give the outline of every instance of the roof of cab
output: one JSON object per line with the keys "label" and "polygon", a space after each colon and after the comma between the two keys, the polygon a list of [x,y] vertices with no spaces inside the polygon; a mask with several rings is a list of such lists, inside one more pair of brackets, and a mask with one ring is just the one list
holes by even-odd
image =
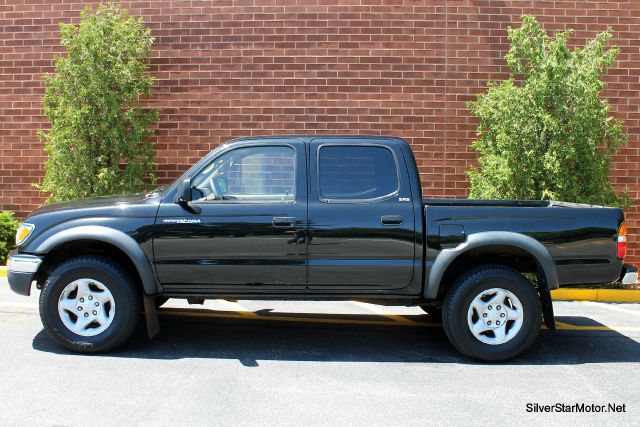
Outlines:
{"label": "roof of cab", "polygon": [[268,140],[287,140],[288,143],[307,143],[315,139],[323,138],[321,139],[350,140],[373,140],[398,143],[403,144],[408,144],[404,139],[397,137],[373,135],[352,135],[346,134],[340,135],[330,134],[332,135],[312,134],[307,135],[273,135],[257,136],[241,137],[223,142],[226,144],[245,141]]}

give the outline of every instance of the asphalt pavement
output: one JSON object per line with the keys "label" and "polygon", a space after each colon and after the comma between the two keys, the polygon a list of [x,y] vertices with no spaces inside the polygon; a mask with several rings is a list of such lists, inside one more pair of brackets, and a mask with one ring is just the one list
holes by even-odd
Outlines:
{"label": "asphalt pavement", "polygon": [[[37,311],[37,291],[29,298],[11,294],[5,278],[0,278],[0,425],[293,425],[383,425],[534,425],[639,425],[640,413],[640,305],[584,302],[555,302],[559,332],[543,331],[533,348],[518,359],[502,364],[482,364],[462,357],[450,346],[440,325],[431,323],[419,308],[379,306],[354,302],[319,302],[207,301],[204,306],[190,306],[174,299],[161,309],[161,333],[154,341],[147,340],[142,327],[122,349],[106,355],[88,356],[76,355],[59,348],[43,331]],[[552,412],[530,412],[538,406],[555,405]],[[572,406],[592,412],[556,412]],[[607,412],[609,404],[615,405],[620,412]]]}

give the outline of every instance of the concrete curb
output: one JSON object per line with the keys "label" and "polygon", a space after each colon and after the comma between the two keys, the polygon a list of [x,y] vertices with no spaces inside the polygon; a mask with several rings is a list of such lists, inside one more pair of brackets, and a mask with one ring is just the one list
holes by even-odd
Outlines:
{"label": "concrete curb", "polygon": [[[564,288],[552,291],[552,300],[579,301],[615,302],[637,303],[640,302],[640,290],[630,289],[585,289]],[[0,277],[7,277],[7,266],[0,266]]]}
{"label": "concrete curb", "polygon": [[640,290],[630,289],[586,289],[562,288],[551,292],[553,300],[585,301],[608,302],[616,302],[635,303],[640,302]]}

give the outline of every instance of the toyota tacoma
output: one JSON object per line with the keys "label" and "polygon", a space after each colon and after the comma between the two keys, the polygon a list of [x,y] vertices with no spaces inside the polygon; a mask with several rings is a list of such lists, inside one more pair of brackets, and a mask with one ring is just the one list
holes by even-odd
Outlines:
{"label": "toyota tacoma", "polygon": [[194,301],[207,299],[292,300],[358,300],[377,304],[418,306],[441,319],[451,344],[464,355],[484,361],[499,361],[515,357],[534,343],[543,321],[550,330],[555,329],[550,291],[564,285],[636,280],[636,270],[622,262],[626,251],[626,231],[622,209],[551,201],[423,199],[418,168],[409,145],[400,138],[353,136],[270,136],[238,139],[217,147],[169,186],[147,194],[88,199],[46,205],[33,212],[20,227],[16,236],[18,248],[7,261],[10,289],[27,296],[34,285],[40,290],[40,316],[47,333],[62,346],[81,353],[107,352],[123,344],[144,317],[150,337],[159,332],[156,307],[171,297]]}

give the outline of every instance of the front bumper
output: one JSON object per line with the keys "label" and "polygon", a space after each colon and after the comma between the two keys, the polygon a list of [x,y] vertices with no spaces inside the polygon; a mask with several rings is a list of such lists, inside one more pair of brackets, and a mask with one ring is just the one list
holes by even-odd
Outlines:
{"label": "front bumper", "polygon": [[42,258],[34,255],[13,254],[9,256],[8,265],[8,272],[7,277],[11,290],[21,295],[29,296],[32,282],[42,262]]}
{"label": "front bumper", "polygon": [[623,284],[633,284],[637,282],[638,278],[638,270],[635,268],[627,264],[624,264],[619,281]]}

